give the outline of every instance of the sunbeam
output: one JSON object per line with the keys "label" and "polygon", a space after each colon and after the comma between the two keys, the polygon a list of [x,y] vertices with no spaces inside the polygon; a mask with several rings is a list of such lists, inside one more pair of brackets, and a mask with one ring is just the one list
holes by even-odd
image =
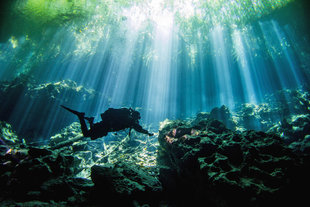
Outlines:
{"label": "sunbeam", "polygon": [[[240,73],[243,86],[244,93],[246,97],[246,99],[245,97],[246,102],[257,103],[255,90],[254,89],[253,83],[252,81],[253,79],[251,75],[251,69],[254,65],[251,66],[249,62],[250,61],[252,60],[251,53],[246,50],[244,46],[243,40],[241,34],[237,29],[233,33],[233,40],[236,50],[236,52],[238,56],[238,63],[240,71],[238,72]],[[250,58],[247,57],[247,54],[251,55],[249,56]]]}
{"label": "sunbeam", "polygon": [[227,38],[227,34],[225,34],[224,30],[222,27],[218,26],[214,28],[214,29],[211,33],[212,40],[211,42],[213,50],[212,54],[214,55],[215,63],[216,78],[217,80],[218,86],[216,86],[217,90],[218,90],[217,93],[219,97],[219,105],[221,105],[225,104],[231,107],[234,107],[234,96],[232,90],[232,86],[230,72],[231,74],[230,67],[230,62],[229,57],[230,57],[227,53],[227,48],[225,44],[224,38]]}
{"label": "sunbeam", "polygon": [[[299,4],[292,1],[264,1],[258,0],[236,1],[203,1],[197,0],[185,1],[181,0],[169,1],[164,0],[128,1],[38,1],[26,0],[13,3],[11,8],[17,16],[20,27],[8,30],[5,41],[1,42],[0,64],[1,68],[0,75],[2,81],[9,81],[21,75],[29,76],[31,81],[39,86],[23,85],[18,93],[14,94],[14,104],[8,103],[4,108],[6,120],[15,123],[17,132],[32,131],[29,117],[42,106],[32,98],[25,104],[26,91],[43,89],[54,93],[51,104],[45,106],[49,108],[44,116],[45,120],[37,133],[42,137],[52,136],[55,130],[64,126],[59,119],[67,123],[76,119],[72,118],[61,118],[62,113],[57,105],[67,104],[79,111],[84,111],[91,116],[96,116],[96,122],[100,120],[99,114],[110,108],[131,107],[140,111],[143,122],[157,129],[160,122],[167,118],[185,118],[221,105],[226,105],[232,111],[236,111],[241,103],[261,104],[265,99],[265,95],[286,88],[296,88],[308,82],[308,43],[303,35],[294,30],[294,19],[283,25],[282,15],[286,15],[286,8],[294,7]],[[20,21],[25,25],[32,25],[35,32],[21,25]],[[85,91],[81,96],[70,94]],[[50,110],[56,111],[51,115]]]}

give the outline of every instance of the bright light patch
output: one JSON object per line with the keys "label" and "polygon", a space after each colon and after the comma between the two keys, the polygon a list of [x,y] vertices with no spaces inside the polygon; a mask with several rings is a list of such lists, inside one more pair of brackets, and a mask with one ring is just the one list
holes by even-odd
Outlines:
{"label": "bright light patch", "polygon": [[146,4],[135,5],[129,8],[124,8],[122,14],[126,17],[129,24],[127,26],[133,29],[138,29],[148,20],[150,20],[154,25],[157,29],[165,30],[169,29],[172,25],[173,19],[173,13],[163,6],[165,1],[163,0],[154,0],[150,1],[145,3]]}
{"label": "bright light patch", "polygon": [[141,27],[142,23],[146,20],[147,17],[145,11],[144,13],[140,6],[139,8],[137,5],[127,8],[123,10],[123,15],[127,18],[127,22],[130,24],[128,26],[133,29],[137,30]]}
{"label": "bright light patch", "polygon": [[18,46],[18,41],[13,35],[9,40],[9,41],[14,49],[15,48]]}
{"label": "bright light patch", "polygon": [[251,69],[256,67],[250,64],[252,60],[252,57],[249,57],[246,55],[251,53],[247,50],[244,43],[244,38],[241,32],[237,30],[235,30],[232,36],[235,49],[238,56],[238,60],[240,71],[240,76],[242,81],[243,87],[244,92],[246,100],[252,103],[257,103],[255,89],[254,91],[253,77],[252,79]]}
{"label": "bright light patch", "polygon": [[153,19],[154,23],[156,24],[156,28],[163,33],[164,37],[165,36],[169,35],[169,33],[173,25],[173,16],[172,14],[168,12],[165,12],[161,14],[163,15],[154,16]]}
{"label": "bright light patch", "polygon": [[201,10],[197,7],[199,1],[198,0],[195,0],[191,1],[179,1],[177,5],[176,5],[174,10],[180,14],[180,16],[186,18],[186,19],[194,16],[198,14],[201,14]]}

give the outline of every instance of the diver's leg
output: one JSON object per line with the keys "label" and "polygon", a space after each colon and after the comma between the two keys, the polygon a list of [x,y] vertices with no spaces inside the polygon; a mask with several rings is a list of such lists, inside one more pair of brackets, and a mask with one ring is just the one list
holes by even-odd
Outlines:
{"label": "diver's leg", "polygon": [[72,113],[78,116],[84,116],[85,114],[86,113],[76,111],[62,105],[59,105],[62,107]]}
{"label": "diver's leg", "polygon": [[90,135],[90,131],[89,131],[85,122],[84,115],[83,116],[81,115],[79,116],[78,117],[81,125],[81,129],[84,137],[89,137]]}
{"label": "diver's leg", "polygon": [[93,125],[94,117],[86,117],[83,119],[85,119],[89,122],[90,128],[91,130],[93,128],[94,124]]}
{"label": "diver's leg", "polygon": [[[60,106],[72,113],[78,116],[81,126],[81,129],[84,137],[90,137],[90,131],[88,129],[84,119],[85,119],[85,113],[76,111],[62,105]],[[92,128],[92,125],[91,126]]]}

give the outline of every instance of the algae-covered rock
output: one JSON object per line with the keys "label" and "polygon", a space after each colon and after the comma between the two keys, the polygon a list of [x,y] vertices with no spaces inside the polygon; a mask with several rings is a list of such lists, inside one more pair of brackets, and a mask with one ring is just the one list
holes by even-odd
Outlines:
{"label": "algae-covered rock", "polygon": [[0,122],[0,137],[1,141],[0,145],[13,145],[21,143],[21,142],[18,138],[18,137],[12,128],[12,126],[8,123],[1,121]]}

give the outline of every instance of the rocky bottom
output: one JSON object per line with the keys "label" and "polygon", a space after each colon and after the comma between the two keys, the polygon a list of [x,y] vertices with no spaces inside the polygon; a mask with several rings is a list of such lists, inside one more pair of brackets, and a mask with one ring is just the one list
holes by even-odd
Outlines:
{"label": "rocky bottom", "polygon": [[206,206],[278,206],[283,205],[288,206],[303,206],[307,198],[306,190],[310,183],[309,175],[310,171],[310,158],[309,154],[310,140],[303,140],[303,150],[297,148],[284,142],[279,136],[250,130],[239,133],[230,130],[217,120],[199,117],[192,121],[167,122],[161,130],[158,138],[160,145],[157,158],[159,170],[159,180],[161,181],[164,193],[171,196],[171,200],[178,205],[183,206],[204,204]]}
{"label": "rocky bottom", "polygon": [[[105,140],[90,141],[81,136],[78,124],[73,124],[51,139],[50,145],[40,146],[29,146],[15,135],[9,125],[1,121],[0,190],[0,206],[107,206],[111,205],[116,206],[197,206],[201,205],[215,207],[244,206],[303,206],[308,198],[307,188],[310,183],[310,141],[308,133],[309,120],[306,115],[291,123],[298,123],[298,131],[294,126],[286,127],[286,138],[281,137],[271,130],[267,133],[261,131],[247,130],[240,131],[229,129],[221,122],[213,118],[211,113],[200,113],[195,118],[184,121],[177,120],[173,121],[167,120],[162,123],[156,139],[151,140],[140,138],[138,134],[133,134],[131,138],[121,133]],[[293,138],[298,134],[301,138]]]}

